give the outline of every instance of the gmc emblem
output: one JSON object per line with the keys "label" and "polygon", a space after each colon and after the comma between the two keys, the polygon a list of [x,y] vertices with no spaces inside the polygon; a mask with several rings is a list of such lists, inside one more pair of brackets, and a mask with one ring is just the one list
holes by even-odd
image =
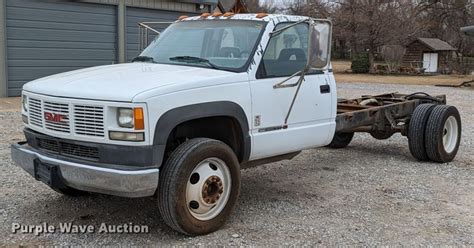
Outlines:
{"label": "gmc emblem", "polygon": [[62,123],[64,121],[62,120],[68,116],[65,115],[57,114],[48,112],[44,112],[44,116],[45,120],[52,122],[58,123]]}

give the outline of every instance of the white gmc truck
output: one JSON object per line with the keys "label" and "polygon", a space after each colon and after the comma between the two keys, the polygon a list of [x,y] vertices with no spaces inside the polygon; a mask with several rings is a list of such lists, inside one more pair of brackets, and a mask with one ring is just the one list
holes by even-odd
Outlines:
{"label": "white gmc truck", "polygon": [[460,115],[455,107],[446,105],[446,96],[433,96],[420,92],[409,94],[390,93],[353,99],[337,99],[336,84],[330,63],[331,25],[329,21],[300,16],[226,13],[182,18],[171,25],[131,63],[102,66],[63,73],[24,84],[22,113],[26,141],[12,145],[12,159],[36,179],[65,195],[78,195],[88,192],[93,192],[128,197],[144,197],[157,195],[157,206],[166,224],[178,231],[190,235],[200,235],[215,231],[225,223],[239,196],[240,169],[295,157],[301,150],[325,146],[341,148],[349,144],[355,132],[366,132],[378,139],[386,139],[397,132],[408,137],[409,149],[415,158],[422,161],[448,162],[454,159],[460,143],[461,127]]}

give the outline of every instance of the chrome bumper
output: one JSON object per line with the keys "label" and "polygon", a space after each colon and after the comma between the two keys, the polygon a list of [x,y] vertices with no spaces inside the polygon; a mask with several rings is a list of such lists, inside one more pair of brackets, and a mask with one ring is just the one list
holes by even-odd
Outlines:
{"label": "chrome bumper", "polygon": [[132,198],[150,196],[155,194],[158,184],[159,169],[123,170],[105,168],[83,164],[62,160],[44,155],[37,152],[26,144],[19,143],[11,145],[11,156],[14,162],[35,178],[35,160],[39,160],[42,163],[58,167],[63,183],[68,186],[80,190]]}

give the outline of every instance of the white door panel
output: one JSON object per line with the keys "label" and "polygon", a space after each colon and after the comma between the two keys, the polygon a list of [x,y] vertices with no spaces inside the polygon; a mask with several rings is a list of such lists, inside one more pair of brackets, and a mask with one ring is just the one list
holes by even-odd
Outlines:
{"label": "white door panel", "polygon": [[[308,55],[308,36],[309,26],[305,23],[300,23],[284,30],[269,39],[267,44],[261,47],[266,47],[256,60],[260,62],[257,67],[252,67],[257,71],[250,75],[250,87],[252,96],[252,114],[254,119],[251,132],[253,140],[252,152],[249,160],[274,156],[318,146],[326,145],[332,137],[335,127],[335,91],[335,83],[329,76],[328,71],[320,71],[319,74],[306,75],[305,80],[302,84],[287,122],[285,120],[296,91],[297,87],[274,88],[275,85],[280,83],[306,66]],[[321,86],[328,84],[330,88],[328,92],[321,92]],[[298,76],[284,83],[290,85],[297,82]],[[273,30],[284,27],[290,23],[279,23]]]}
{"label": "white door panel", "polygon": [[[283,125],[297,87],[279,88],[274,90],[273,86],[283,80],[282,78],[272,78],[270,79],[264,79],[253,81],[251,84],[251,91],[254,96],[252,100],[253,104],[253,112],[255,116],[260,115],[260,124],[258,128],[265,128]],[[314,107],[313,104],[308,104],[305,99],[309,99],[314,98],[315,85],[305,82],[301,87],[299,94],[295,102],[292,113],[289,118],[289,123],[302,123],[312,119],[316,119],[316,114],[311,111]],[[291,84],[297,82],[297,77],[287,82],[287,84]]]}
{"label": "white door panel", "polygon": [[[252,133],[254,141],[251,159],[257,159],[324,145],[326,145],[330,135],[335,126],[332,104],[332,92],[323,94],[320,91],[320,86],[329,84],[332,90],[334,86],[330,82],[326,80],[326,75],[321,74],[317,75],[307,75],[306,80],[301,87],[300,91],[289,117],[287,129],[282,128],[296,89],[296,87],[274,89],[273,86],[285,78],[262,79],[251,82],[252,102],[252,108],[253,116],[260,116],[260,125],[253,126]],[[290,84],[298,79],[294,79],[287,83]]]}
{"label": "white door panel", "polygon": [[[254,141],[253,145],[255,149],[253,151],[251,159],[258,159],[292,152],[314,147],[326,145],[325,141],[327,140],[331,129],[335,129],[335,123],[322,122],[318,124],[314,123],[309,124],[304,122],[302,125],[292,124],[286,129],[277,130],[272,132],[261,132],[256,131],[253,135]],[[327,130],[329,131],[322,131]]]}

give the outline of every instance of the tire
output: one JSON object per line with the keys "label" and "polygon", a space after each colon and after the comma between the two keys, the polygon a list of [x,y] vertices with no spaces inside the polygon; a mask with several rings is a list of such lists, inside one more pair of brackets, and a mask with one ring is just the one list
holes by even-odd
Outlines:
{"label": "tire", "polygon": [[187,235],[203,235],[216,231],[226,222],[238,198],[240,191],[240,167],[237,157],[231,148],[222,142],[216,140],[204,138],[195,138],[187,141],[174,150],[160,171],[158,190],[158,202],[159,210],[166,224],[175,230]]}
{"label": "tire", "polygon": [[425,142],[425,131],[428,119],[432,111],[435,106],[434,104],[421,104],[416,107],[409,122],[408,134],[407,134],[410,153],[411,153],[413,157],[420,161],[428,161],[429,159],[426,151]]}
{"label": "tire", "polygon": [[349,133],[335,133],[333,138],[331,142],[327,147],[338,149],[347,147],[349,145],[353,138],[354,134],[353,132]]}
{"label": "tire", "polygon": [[430,160],[436,162],[443,163],[452,161],[457,154],[461,138],[461,120],[459,112],[456,107],[445,105],[437,105],[433,110],[429,118],[425,132],[425,141],[427,154]]}
{"label": "tire", "polygon": [[388,139],[393,136],[394,132],[393,133],[390,129],[389,131],[378,131],[370,132],[370,135],[374,138],[379,140],[383,140]]}

